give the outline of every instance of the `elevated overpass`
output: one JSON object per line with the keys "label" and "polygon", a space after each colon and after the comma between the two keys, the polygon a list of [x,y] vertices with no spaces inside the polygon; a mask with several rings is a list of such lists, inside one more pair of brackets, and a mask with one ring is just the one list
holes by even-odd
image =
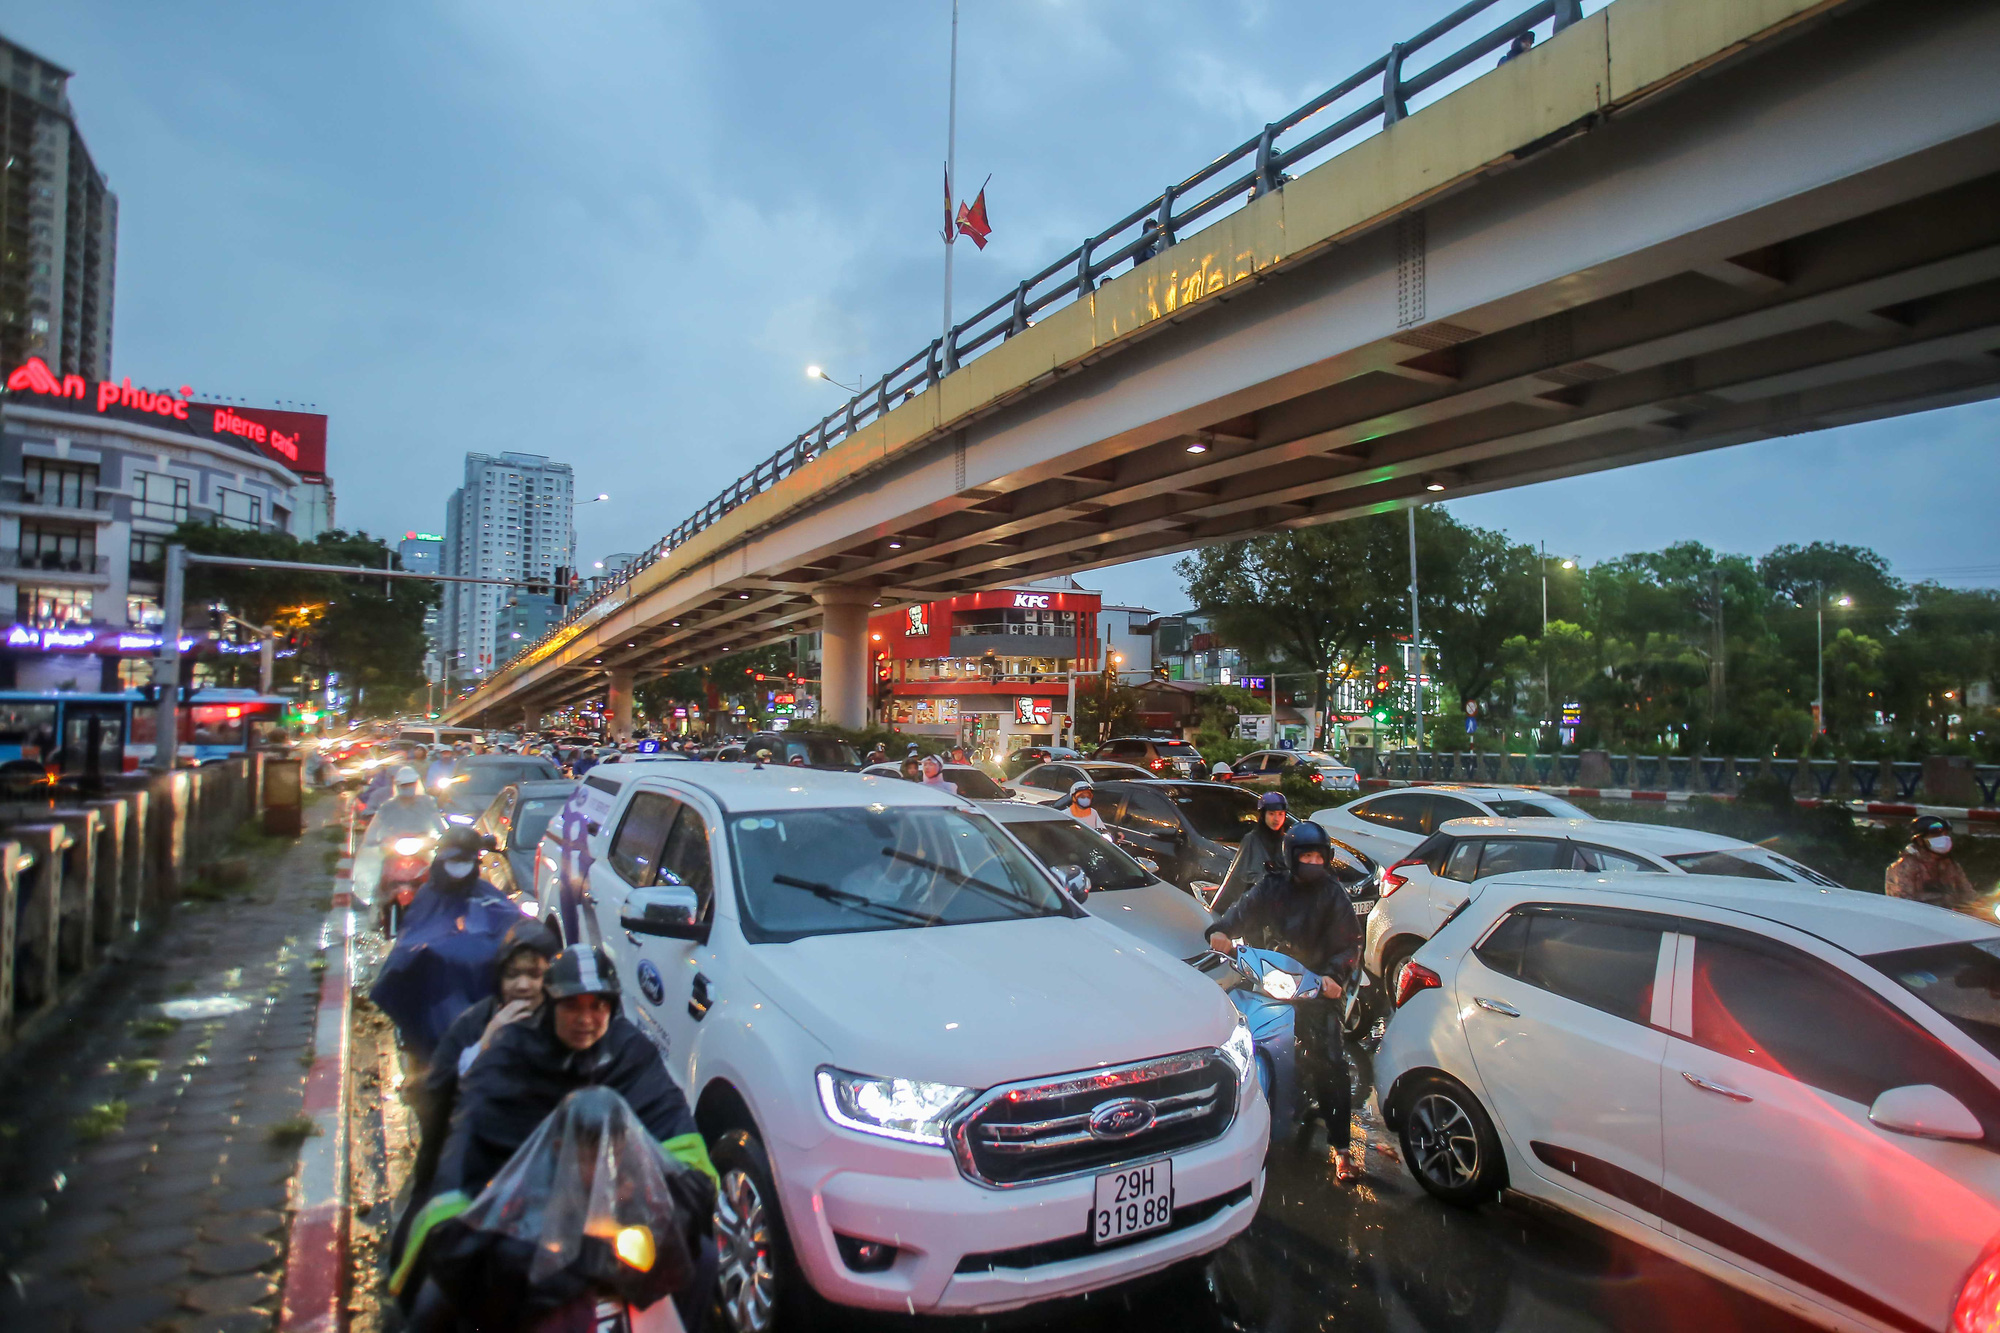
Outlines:
{"label": "elevated overpass", "polygon": [[[1550,0],[1494,24],[1477,0],[1070,252],[850,401],[682,523],[612,588],[448,710],[446,720],[505,724],[608,689],[618,712],[637,678],[820,627],[825,716],[858,725],[866,701],[868,610],[1425,502],[1994,396],[2000,383],[2000,6],[1925,0],[1619,0],[1586,17]],[[1556,31],[1521,58],[1473,77],[1516,32],[1538,24]]]}

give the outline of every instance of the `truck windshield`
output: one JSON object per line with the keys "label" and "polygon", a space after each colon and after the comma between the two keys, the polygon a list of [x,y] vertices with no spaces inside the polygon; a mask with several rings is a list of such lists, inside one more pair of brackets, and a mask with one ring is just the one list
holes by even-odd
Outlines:
{"label": "truck windshield", "polygon": [[988,819],[955,810],[927,808],[878,807],[790,810],[733,815],[727,824],[738,871],[742,928],[750,942],[787,942],[814,935],[945,926],[1072,914],[1067,900]]}

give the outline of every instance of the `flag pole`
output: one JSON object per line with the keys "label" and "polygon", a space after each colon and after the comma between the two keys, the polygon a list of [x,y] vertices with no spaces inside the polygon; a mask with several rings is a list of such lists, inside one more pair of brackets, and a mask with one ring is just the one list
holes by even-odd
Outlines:
{"label": "flag pole", "polygon": [[956,228],[953,209],[956,99],[956,80],[958,45],[959,0],[952,0],[952,11],[946,173],[946,225],[944,234],[945,254],[943,300],[943,331],[944,347],[949,348],[952,333],[952,297],[954,241]]}

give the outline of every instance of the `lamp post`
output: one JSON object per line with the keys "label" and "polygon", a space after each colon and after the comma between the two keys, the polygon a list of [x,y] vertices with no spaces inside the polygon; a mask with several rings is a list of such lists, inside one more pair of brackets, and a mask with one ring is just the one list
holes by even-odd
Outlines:
{"label": "lamp post", "polygon": [[833,385],[852,395],[858,395],[860,391],[858,386],[849,386],[833,377],[818,365],[809,365],[805,371],[807,378],[820,380]]}
{"label": "lamp post", "polygon": [[[1816,584],[1816,721],[1818,734],[1825,735],[1827,731],[1824,704],[1824,607],[1827,600],[1823,584]],[[1843,595],[1834,599],[1836,605],[1844,608],[1852,606],[1852,596]]]}
{"label": "lamp post", "polygon": [[[1546,541],[1541,542],[1541,633],[1544,661],[1545,725],[1553,711],[1549,661],[1546,639],[1548,624],[1548,578],[1546,550]],[[1577,566],[1573,559],[1564,559],[1560,563],[1563,570],[1571,570]]]}

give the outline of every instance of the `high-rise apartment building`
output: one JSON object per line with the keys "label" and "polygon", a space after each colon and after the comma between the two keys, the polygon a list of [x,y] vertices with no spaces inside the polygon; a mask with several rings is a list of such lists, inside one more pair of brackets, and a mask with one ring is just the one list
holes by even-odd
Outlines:
{"label": "high-rise apartment building", "polygon": [[37,356],[58,375],[76,374],[93,381],[110,379],[118,202],[93,162],[75,123],[66,90],[70,72],[0,37],[0,131],[6,167],[0,174],[0,374]]}
{"label": "high-rise apartment building", "polygon": [[[443,558],[448,574],[505,579],[552,578],[558,568],[574,567],[573,468],[538,455],[506,453],[496,456],[467,453],[463,486],[454,492],[447,507]],[[514,589],[496,585],[445,584],[441,630],[445,678],[453,689],[485,679],[499,663],[495,651],[500,609],[514,597]]]}
{"label": "high-rise apartment building", "polygon": [[[396,547],[402,569],[415,573],[438,574],[443,572],[443,555],[444,539],[441,535],[409,531]],[[426,611],[423,624],[426,642],[424,666],[426,680],[433,683],[442,682],[442,652],[440,638],[441,611],[435,606]]]}

